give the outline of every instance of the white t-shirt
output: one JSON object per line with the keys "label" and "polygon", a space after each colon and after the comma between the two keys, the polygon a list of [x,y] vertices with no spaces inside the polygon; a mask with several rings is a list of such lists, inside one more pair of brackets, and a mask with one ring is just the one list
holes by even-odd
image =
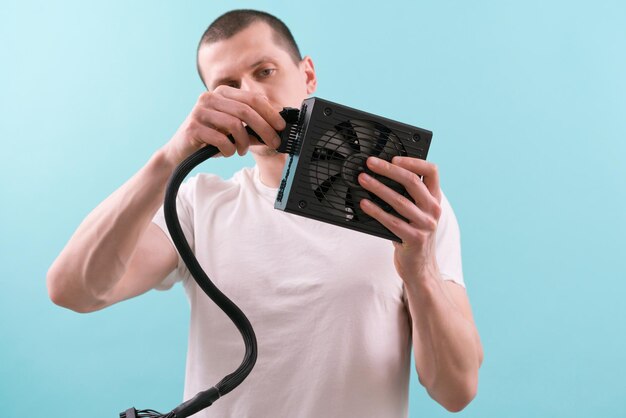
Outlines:
{"label": "white t-shirt", "polygon": [[[184,232],[201,265],[216,286],[240,307],[250,320],[258,339],[258,358],[254,369],[240,386],[194,417],[247,418],[311,418],[382,417],[399,418],[407,416],[411,347],[411,329],[402,282],[394,268],[392,243],[387,240],[277,210],[273,207],[277,189],[261,184],[257,166],[243,169],[226,182],[215,175],[200,174],[188,180],[180,189],[178,200],[179,215]],[[240,365],[245,347],[238,331],[227,316],[201,291],[180,258],[178,266],[157,288],[163,290],[182,280],[191,308],[184,401],[213,386]],[[441,216],[437,232],[437,258],[443,278],[463,285],[459,231],[456,218],[447,200],[443,195]],[[161,209],[153,219],[169,237]]]}

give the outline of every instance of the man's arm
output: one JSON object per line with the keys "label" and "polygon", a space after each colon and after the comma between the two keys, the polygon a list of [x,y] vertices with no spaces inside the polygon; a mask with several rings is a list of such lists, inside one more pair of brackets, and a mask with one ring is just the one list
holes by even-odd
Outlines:
{"label": "man's arm", "polygon": [[478,373],[483,355],[479,337],[472,318],[469,302],[464,290],[458,285],[444,281],[441,276],[436,257],[436,233],[442,211],[441,204],[442,197],[437,166],[421,159],[406,157],[394,157],[391,163],[371,156],[367,161],[368,167],[374,172],[389,178],[403,185],[412,199],[406,198],[366,173],[359,174],[359,183],[393,207],[405,220],[387,213],[369,199],[364,199],[359,203],[364,212],[376,219],[400,238],[402,243],[394,242],[394,265],[404,284],[412,322],[413,344],[417,372],[421,382],[433,398],[450,411],[460,411],[473,399],[477,391]]}
{"label": "man's arm", "polygon": [[[152,288],[174,269],[178,259],[174,248],[165,235],[151,220],[162,203],[167,182],[175,167],[188,156],[207,144],[216,146],[223,155],[228,157],[237,152],[243,156],[254,139],[248,135],[243,123],[250,126],[272,147],[277,148],[281,141],[276,132],[285,128],[285,121],[267,99],[259,94],[220,85],[215,91],[203,93],[190,113],[171,140],[153,156],[142,169],[91,212],[81,224],[50,268],[47,275],[47,284],[50,297],[57,304],[79,312],[91,312],[140,294]],[[235,138],[234,144],[226,137],[229,132]]]}
{"label": "man's arm", "polygon": [[173,169],[162,151],[158,151],[143,168],[91,212],[78,228],[48,271],[47,282],[50,297],[54,303],[79,312],[91,312],[140,294],[155,286],[177,265],[177,255],[172,245],[157,225],[151,225],[151,220],[162,203],[165,185]]}
{"label": "man's arm", "polygon": [[476,395],[478,383],[478,371],[483,359],[483,352],[478,333],[474,323],[470,305],[465,289],[456,283],[442,279],[438,273],[434,272],[429,277],[414,281],[415,286],[405,285],[406,294],[412,323],[413,348],[416,368],[420,382],[427,390],[431,397],[451,412],[457,412],[463,409]]}

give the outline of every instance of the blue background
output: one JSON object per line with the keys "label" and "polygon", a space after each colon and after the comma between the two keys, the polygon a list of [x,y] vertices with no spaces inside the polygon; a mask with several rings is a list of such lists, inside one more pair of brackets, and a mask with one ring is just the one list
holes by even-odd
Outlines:
{"label": "blue background", "polygon": [[[173,134],[203,90],[194,65],[196,43],[209,22],[230,8],[249,7],[263,9],[280,16],[291,28],[303,52],[313,57],[319,76],[318,96],[435,131],[429,159],[440,166],[442,187],[452,203],[461,226],[465,277],[485,352],[477,398],[459,417],[626,417],[625,247],[626,219],[626,5],[617,1],[334,2],[223,2],[175,1],[39,2],[30,0],[0,4],[0,138],[1,142],[0,269],[0,409],[2,416],[113,417],[131,405],[167,411],[181,402],[188,326],[188,305],[180,285],[168,292],[153,292],[93,314],[83,315],[58,308],[48,300],[45,273],[84,216],[145,163],[151,154]],[[450,414],[429,398],[412,375],[410,417],[443,417]],[[254,161],[248,157],[218,160],[205,168],[225,176]]]}

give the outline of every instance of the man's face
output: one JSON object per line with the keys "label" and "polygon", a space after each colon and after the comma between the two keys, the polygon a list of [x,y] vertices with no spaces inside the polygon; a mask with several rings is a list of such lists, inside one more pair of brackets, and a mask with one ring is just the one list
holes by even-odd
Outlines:
{"label": "man's face", "polygon": [[198,52],[199,68],[208,90],[212,91],[219,85],[229,85],[243,90],[255,92],[267,97],[271,104],[279,110],[286,106],[300,108],[303,100],[315,90],[316,81],[312,61],[306,56],[299,64],[295,63],[284,47],[275,43],[273,30],[264,22],[256,22],[230,38],[207,45],[203,45]]}

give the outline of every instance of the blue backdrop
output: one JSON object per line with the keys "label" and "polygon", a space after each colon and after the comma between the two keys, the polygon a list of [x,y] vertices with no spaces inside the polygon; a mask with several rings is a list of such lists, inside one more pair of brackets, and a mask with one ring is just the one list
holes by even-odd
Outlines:
{"label": "blue backdrop", "polygon": [[[318,96],[435,131],[429,159],[440,166],[443,187],[454,208],[461,227],[465,277],[485,351],[478,397],[459,417],[626,417],[626,303],[626,268],[623,239],[626,232],[626,5],[620,1],[337,2],[253,1],[242,2],[158,1],[26,1],[0,4],[1,249],[0,254],[0,409],[2,416],[111,417],[131,405],[167,410],[181,402],[189,311],[182,288],[148,294],[97,313],[82,315],[52,305],[44,283],[47,269],[86,214],[128,178],[173,134],[203,90],[194,67],[196,43],[208,23],[229,8],[252,7],[275,13],[291,27],[302,51],[312,56],[319,74]],[[449,414],[428,397],[412,375],[410,417],[443,417]],[[222,159],[205,168],[226,177],[252,158]]]}

